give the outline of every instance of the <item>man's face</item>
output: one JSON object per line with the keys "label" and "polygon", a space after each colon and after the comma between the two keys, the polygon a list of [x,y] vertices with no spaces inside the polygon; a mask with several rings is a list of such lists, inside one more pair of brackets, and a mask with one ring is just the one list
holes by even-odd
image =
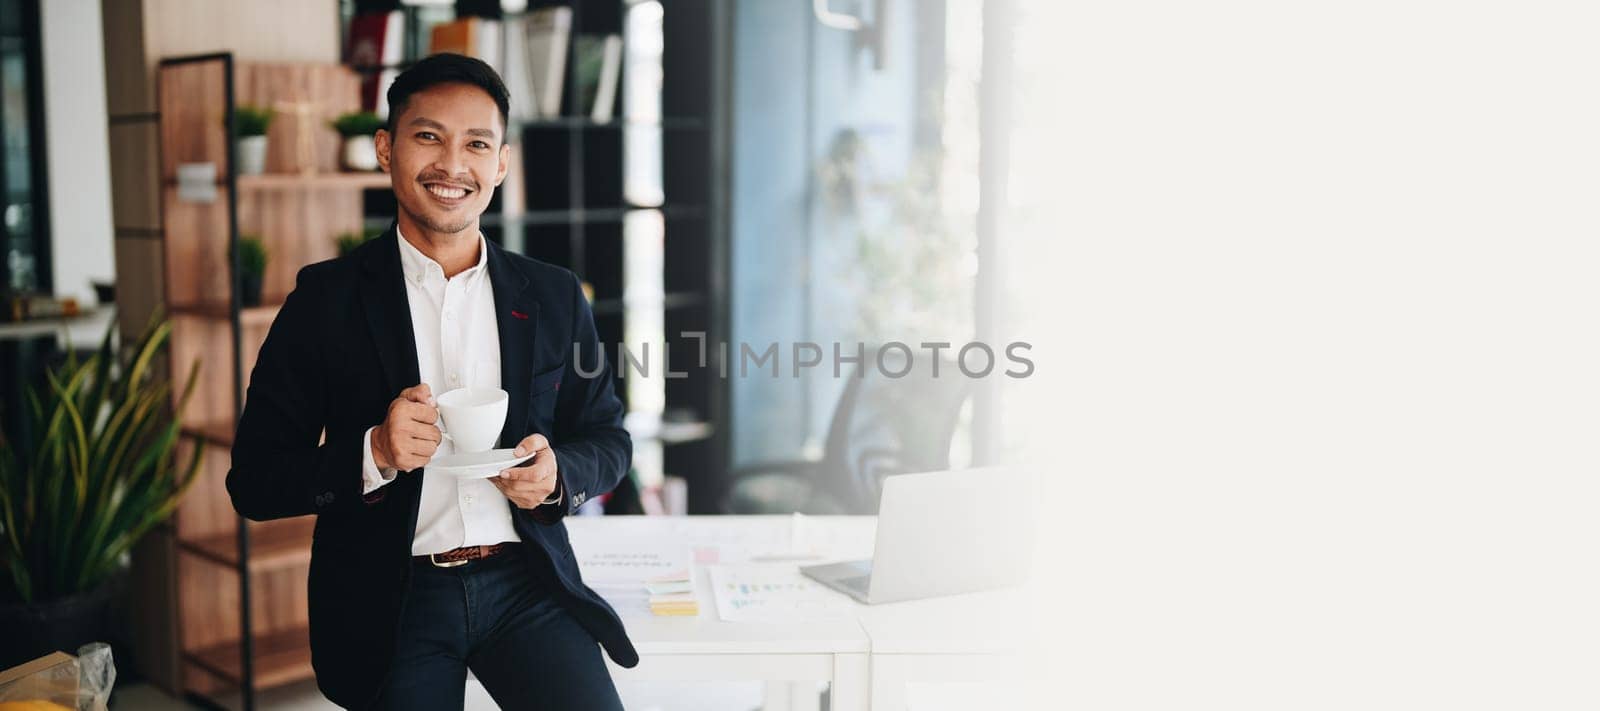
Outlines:
{"label": "man's face", "polygon": [[473,227],[507,172],[510,147],[503,143],[504,128],[497,105],[486,91],[468,84],[450,83],[431,86],[412,95],[402,114],[396,117],[394,134],[379,129],[375,139],[380,166],[389,173],[400,209],[422,228],[436,233],[455,234]]}

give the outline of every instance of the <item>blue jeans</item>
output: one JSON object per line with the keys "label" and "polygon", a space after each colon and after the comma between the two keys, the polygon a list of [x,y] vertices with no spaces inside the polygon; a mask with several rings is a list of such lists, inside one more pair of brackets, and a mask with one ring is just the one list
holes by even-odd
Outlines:
{"label": "blue jeans", "polygon": [[554,591],[537,579],[519,551],[513,550],[450,569],[415,563],[391,670],[376,707],[381,709],[438,711],[463,708],[466,673],[470,669],[503,710],[623,709],[596,641],[560,604]]}

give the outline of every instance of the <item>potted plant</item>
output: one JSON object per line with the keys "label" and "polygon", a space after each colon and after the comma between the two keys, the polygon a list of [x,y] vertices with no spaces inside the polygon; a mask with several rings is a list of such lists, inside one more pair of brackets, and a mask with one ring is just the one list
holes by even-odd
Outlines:
{"label": "potted plant", "polygon": [[273,111],[269,108],[246,105],[235,106],[236,153],[238,164],[238,173],[244,175],[257,175],[264,172],[266,163],[267,145],[267,132],[274,116]]}
{"label": "potted plant", "polygon": [[261,302],[264,274],[269,255],[260,236],[251,234],[242,234],[238,241],[241,290],[241,305],[245,307],[259,306]]}
{"label": "potted plant", "polygon": [[342,153],[342,164],[347,170],[358,171],[373,171],[379,169],[373,135],[387,123],[374,112],[354,112],[341,115],[332,122],[332,126],[343,136]]}
{"label": "potted plant", "polygon": [[384,230],[376,229],[364,233],[350,232],[341,233],[336,238],[337,255],[342,257],[348,254],[361,245],[381,234]]}
{"label": "potted plant", "polygon": [[0,631],[0,669],[54,650],[76,651],[81,644],[108,639],[116,627],[110,621],[110,603],[125,574],[129,552],[142,536],[170,516],[201,466],[202,446],[180,456],[177,447],[182,412],[194,392],[199,363],[193,364],[176,405],[169,410],[172,386],[159,365],[171,331],[171,323],[156,315],[126,357],[112,347],[112,323],[96,354],[81,362],[70,350],[63,366],[46,371],[44,384],[28,389],[22,425],[14,437],[0,437]]}

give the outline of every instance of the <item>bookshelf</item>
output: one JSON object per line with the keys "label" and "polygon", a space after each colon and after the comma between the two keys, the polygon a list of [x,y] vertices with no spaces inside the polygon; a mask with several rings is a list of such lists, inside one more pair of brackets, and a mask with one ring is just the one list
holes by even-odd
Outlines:
{"label": "bookshelf", "polygon": [[[195,359],[202,363],[199,384],[180,425],[188,446],[206,447],[205,468],[175,514],[176,559],[169,603],[184,692],[206,702],[222,691],[242,690],[248,709],[258,689],[311,678],[306,590],[314,517],[255,523],[235,515],[225,485],[236,421],[257,353],[301,266],[336,256],[335,235],[361,228],[363,192],[388,186],[386,174],[338,172],[338,138],[326,121],[359,105],[359,76],[339,64],[267,64],[238,62],[224,53],[163,59],[158,70],[164,305],[173,323],[170,366],[178,378]],[[311,107],[297,114],[280,112],[269,130],[268,173],[237,176],[229,127],[237,105]],[[270,253],[259,307],[241,307],[236,255],[240,233],[259,235]],[[217,177],[212,189],[198,192],[177,182],[179,165],[211,164]]]}
{"label": "bookshelf", "polygon": [[[530,2],[524,12],[503,13],[496,2],[457,2],[454,8],[365,1],[344,5],[345,27],[358,12],[405,12],[405,67],[427,53],[426,28],[454,17],[472,15],[500,21],[502,48],[532,12],[561,5],[572,9],[571,35],[617,35],[623,38],[623,60],[613,120],[601,122],[577,110],[577,41],[568,43],[561,115],[513,120],[507,131],[518,166],[491,202],[480,223],[486,238],[514,251],[573,270],[592,290],[596,325],[613,367],[619,370],[618,343],[639,354],[639,343],[650,343],[651,378],[625,372],[620,387],[635,442],[635,482],[649,490],[669,474],[688,480],[691,512],[714,513],[727,472],[727,387],[718,375],[717,348],[709,346],[707,368],[698,368],[699,342],[676,337],[681,332],[705,333],[709,345],[727,340],[725,171],[723,150],[726,69],[721,46],[729,21],[727,0]],[[391,196],[373,192],[367,201],[366,228],[385,228],[398,210]],[[686,378],[662,378],[661,349],[668,348],[673,370],[687,372]],[[504,56],[488,60],[501,68],[522,58]],[[634,512],[625,502],[607,511]]]}

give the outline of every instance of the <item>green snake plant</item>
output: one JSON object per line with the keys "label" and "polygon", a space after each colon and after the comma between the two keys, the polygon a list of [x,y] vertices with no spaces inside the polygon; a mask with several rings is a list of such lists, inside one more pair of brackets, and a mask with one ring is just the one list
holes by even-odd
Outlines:
{"label": "green snake plant", "polygon": [[155,371],[162,370],[158,357],[171,335],[171,323],[157,314],[126,358],[112,347],[113,323],[94,355],[81,362],[71,351],[63,366],[46,371],[43,387],[27,391],[26,440],[17,443],[0,437],[0,601],[43,602],[93,590],[116,573],[135,542],[171,515],[200,468],[203,449],[197,441],[190,454],[179,458],[180,416],[194,390],[200,363],[193,363],[177,405],[170,408],[171,383]]}

